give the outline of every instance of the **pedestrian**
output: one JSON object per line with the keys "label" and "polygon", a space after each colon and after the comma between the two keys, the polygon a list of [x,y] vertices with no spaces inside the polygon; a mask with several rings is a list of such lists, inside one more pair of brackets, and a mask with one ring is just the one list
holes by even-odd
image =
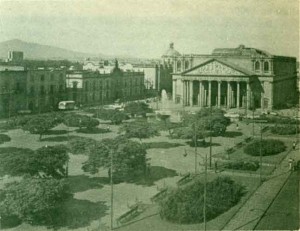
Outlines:
{"label": "pedestrian", "polygon": [[236,126],[236,130],[239,130],[239,126],[237,122]]}
{"label": "pedestrian", "polygon": [[293,145],[293,150],[297,149],[296,148],[296,142],[294,140]]}
{"label": "pedestrian", "polygon": [[293,171],[294,163],[294,159],[293,158],[289,158],[289,170],[292,171]]}

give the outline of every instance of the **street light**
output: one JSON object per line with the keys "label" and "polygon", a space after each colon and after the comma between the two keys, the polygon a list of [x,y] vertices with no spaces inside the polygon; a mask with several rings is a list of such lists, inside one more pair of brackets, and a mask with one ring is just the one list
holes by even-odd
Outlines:
{"label": "street light", "polygon": [[[206,205],[207,189],[207,153],[205,153],[204,163],[205,167],[204,176],[204,181],[203,198],[203,216],[204,230],[206,231],[206,222],[207,224],[206,217]],[[183,155],[185,158],[188,155],[186,151],[186,149]],[[195,159],[197,155],[199,155],[196,151],[195,154]],[[196,165],[198,164],[195,161],[195,166]],[[202,157],[201,154],[200,156]],[[196,170],[196,166],[195,167]]]}

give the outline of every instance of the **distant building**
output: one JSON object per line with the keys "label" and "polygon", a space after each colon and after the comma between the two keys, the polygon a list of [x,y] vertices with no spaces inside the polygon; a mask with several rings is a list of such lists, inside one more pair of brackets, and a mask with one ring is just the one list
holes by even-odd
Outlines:
{"label": "distant building", "polygon": [[21,61],[23,56],[23,52],[18,59],[15,51],[14,53],[11,53],[11,62],[0,63],[0,117],[5,117],[14,115],[26,111],[34,113],[49,111],[57,109],[58,102],[66,98],[65,84],[66,72],[63,68],[25,68],[22,63],[15,63],[16,60]]}
{"label": "distant building", "polygon": [[24,58],[23,52],[21,51],[9,51],[8,53],[8,57],[7,62],[18,63],[22,63]]}
{"label": "distant building", "polygon": [[169,50],[163,57],[165,63],[172,65],[173,69],[172,80],[173,83],[172,92],[174,102],[182,104],[185,106],[196,106],[200,107],[213,106],[227,108],[259,108],[269,110],[276,108],[284,107],[288,102],[295,103],[297,94],[296,85],[297,78],[296,65],[296,58],[272,55],[267,52],[258,49],[246,47],[242,45],[237,48],[226,48],[216,49],[209,55],[180,55],[180,53],[174,50],[172,43]]}
{"label": "distant building", "polygon": [[68,71],[66,75],[66,84],[68,91],[68,99],[73,100],[80,105],[93,105],[111,103],[117,100],[121,101],[125,101],[142,98],[144,93],[144,73],[136,71],[123,71],[118,65],[117,60],[115,65],[111,72],[103,73],[96,71],[87,70],[79,71]]}

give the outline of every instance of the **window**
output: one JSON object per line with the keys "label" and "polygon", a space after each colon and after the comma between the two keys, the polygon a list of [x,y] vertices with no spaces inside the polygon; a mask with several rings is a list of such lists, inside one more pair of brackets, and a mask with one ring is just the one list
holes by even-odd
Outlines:
{"label": "window", "polygon": [[267,72],[269,71],[269,63],[270,62],[266,61],[264,63],[264,71]]}
{"label": "window", "polygon": [[177,71],[180,72],[181,72],[181,61],[177,61]]}
{"label": "window", "polygon": [[185,61],[185,69],[188,69],[189,67],[189,61]]}
{"label": "window", "polygon": [[260,63],[261,62],[257,61],[255,63],[255,71],[259,71],[260,69]]}
{"label": "window", "polygon": [[30,81],[33,82],[34,82],[34,75],[32,73],[30,76]]}
{"label": "window", "polygon": [[45,80],[45,76],[43,75],[40,76],[41,81],[44,81]]}
{"label": "window", "polygon": [[51,73],[50,78],[51,81],[55,80],[54,79],[54,75],[55,74]]}
{"label": "window", "polygon": [[34,95],[35,90],[33,86],[31,86],[30,89],[30,94],[33,95]]}
{"label": "window", "polygon": [[50,85],[50,93],[53,94],[54,92],[54,85]]}

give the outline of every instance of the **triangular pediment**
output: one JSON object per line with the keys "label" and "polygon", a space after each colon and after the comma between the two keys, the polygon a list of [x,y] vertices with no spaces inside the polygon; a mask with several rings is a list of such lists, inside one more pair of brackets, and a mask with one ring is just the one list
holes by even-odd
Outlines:
{"label": "triangular pediment", "polygon": [[214,59],[213,59],[194,67],[182,73],[184,75],[218,75],[223,76],[221,75],[241,76],[247,76],[248,74],[234,67]]}

